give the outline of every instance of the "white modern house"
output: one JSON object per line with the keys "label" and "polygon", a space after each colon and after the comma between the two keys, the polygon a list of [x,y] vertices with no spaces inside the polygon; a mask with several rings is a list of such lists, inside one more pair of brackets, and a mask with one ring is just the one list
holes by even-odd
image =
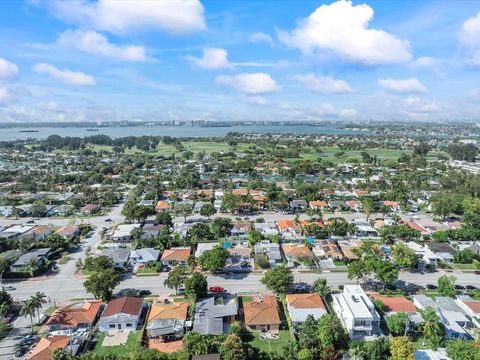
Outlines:
{"label": "white modern house", "polygon": [[380,317],[374,307],[374,305],[370,299],[359,285],[345,285],[342,293],[332,295],[333,301],[333,308],[339,318],[349,334],[351,339],[361,339],[365,340],[372,339],[381,334],[379,326],[380,322]]}
{"label": "white modern house", "polygon": [[124,297],[116,299],[109,302],[102,314],[98,323],[98,330],[102,332],[110,332],[135,331],[139,322],[141,313],[143,308],[143,299],[134,297]]}

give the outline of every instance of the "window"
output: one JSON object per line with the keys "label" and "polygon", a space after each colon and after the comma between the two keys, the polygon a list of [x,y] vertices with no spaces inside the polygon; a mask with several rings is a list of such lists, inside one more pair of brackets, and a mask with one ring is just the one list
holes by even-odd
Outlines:
{"label": "window", "polygon": [[110,329],[111,328],[115,328],[115,324],[109,324]]}
{"label": "window", "polygon": [[132,327],[133,326],[132,323],[128,323],[127,322],[126,327]]}

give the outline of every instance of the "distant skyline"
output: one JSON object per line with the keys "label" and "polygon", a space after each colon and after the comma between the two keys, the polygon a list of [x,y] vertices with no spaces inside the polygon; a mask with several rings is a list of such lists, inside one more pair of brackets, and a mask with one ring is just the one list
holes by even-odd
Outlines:
{"label": "distant skyline", "polygon": [[0,122],[131,121],[211,120],[216,121],[368,120],[389,121],[393,119],[416,121],[433,121],[480,120],[480,1],[419,1],[347,1],[271,0],[240,1],[98,0],[4,0],[0,5]]}

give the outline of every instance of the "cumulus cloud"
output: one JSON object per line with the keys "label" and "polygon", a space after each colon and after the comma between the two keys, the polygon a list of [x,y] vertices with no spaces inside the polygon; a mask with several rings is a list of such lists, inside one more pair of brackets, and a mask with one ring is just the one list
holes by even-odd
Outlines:
{"label": "cumulus cloud", "polygon": [[129,61],[144,61],[148,59],[145,48],[142,46],[127,45],[121,46],[116,45],[109,42],[106,36],[94,31],[90,31],[74,30],[68,29],[57,38],[57,44],[64,47],[71,48],[87,53]]}
{"label": "cumulus cloud", "polygon": [[263,73],[243,73],[232,76],[221,75],[216,77],[215,81],[217,84],[230,87],[239,92],[246,94],[262,94],[274,92],[279,90],[279,87],[276,82],[269,74]]}
{"label": "cumulus cloud", "polygon": [[305,54],[313,55],[320,50],[328,50],[348,61],[370,65],[408,62],[411,58],[411,46],[407,40],[400,39],[382,30],[369,28],[369,22],[373,19],[374,11],[369,5],[365,4],[354,6],[351,1],[341,0],[331,4],[319,6],[309,17],[302,20],[296,29],[290,32],[279,30],[278,34],[280,41],[290,47],[299,49]]}
{"label": "cumulus cloud", "polygon": [[191,55],[188,55],[184,58],[191,63],[201,68],[208,69],[231,69],[234,67],[228,60],[228,54],[227,50],[220,48],[203,48],[203,57],[195,57]]}
{"label": "cumulus cloud", "polygon": [[424,100],[418,97],[408,97],[405,101],[406,106],[407,106],[405,111],[411,114],[416,113],[422,114],[431,113],[438,111],[439,107],[435,102],[427,100]]}
{"label": "cumulus cloud", "polygon": [[40,74],[47,74],[67,84],[71,85],[84,86],[88,86],[95,85],[95,78],[84,73],[80,72],[73,71],[66,69],[61,70],[50,64],[44,63],[39,63],[34,66],[33,70]]}
{"label": "cumulus cloud", "polygon": [[348,83],[343,80],[338,80],[333,78],[329,76],[323,76],[317,77],[313,74],[309,74],[305,75],[298,75],[294,76],[294,79],[302,83],[308,90],[324,94],[343,94],[351,92],[352,90]]}
{"label": "cumulus cloud", "polygon": [[86,28],[108,31],[117,34],[125,34],[133,30],[153,28],[176,34],[189,33],[206,29],[203,7],[199,0],[163,0],[159,1],[145,0],[100,0],[93,2],[89,0],[54,0],[50,6],[51,12],[57,17],[67,22]]}
{"label": "cumulus cloud", "polygon": [[17,65],[3,58],[0,58],[0,78],[7,79],[12,78],[18,75],[19,71],[19,69]]}
{"label": "cumulus cloud", "polygon": [[270,46],[274,46],[274,42],[271,36],[268,34],[261,32],[257,32],[250,34],[249,39],[250,42],[264,42],[270,45]]}
{"label": "cumulus cloud", "polygon": [[460,34],[461,40],[464,44],[475,47],[480,47],[480,11],[477,15],[468,19],[463,23],[462,28]]}
{"label": "cumulus cloud", "polygon": [[22,98],[26,96],[30,96],[31,94],[29,90],[26,87],[20,86],[16,87],[0,87],[0,105],[5,105],[14,103],[18,101]]}
{"label": "cumulus cloud", "polygon": [[381,78],[377,80],[379,85],[388,90],[400,93],[423,93],[427,92],[427,89],[417,78],[401,79]]}
{"label": "cumulus cloud", "polygon": [[258,96],[258,95],[256,96],[245,96],[244,98],[246,102],[257,105],[262,106],[264,106],[268,104],[268,100],[263,96]]}

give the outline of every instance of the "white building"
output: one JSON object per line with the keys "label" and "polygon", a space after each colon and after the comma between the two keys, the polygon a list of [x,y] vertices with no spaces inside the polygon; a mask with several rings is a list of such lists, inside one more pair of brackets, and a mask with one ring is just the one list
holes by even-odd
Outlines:
{"label": "white building", "polygon": [[380,320],[380,315],[375,311],[374,305],[370,299],[359,285],[345,285],[342,293],[332,295],[333,301],[333,308],[339,318],[349,334],[351,339],[362,339],[367,340],[368,336],[372,338],[381,334],[379,326]]}

